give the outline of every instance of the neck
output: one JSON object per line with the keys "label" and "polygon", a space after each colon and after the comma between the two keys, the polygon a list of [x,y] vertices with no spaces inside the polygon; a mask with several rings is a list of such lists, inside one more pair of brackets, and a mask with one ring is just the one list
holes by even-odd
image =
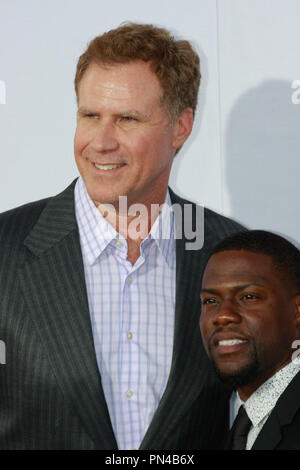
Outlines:
{"label": "neck", "polygon": [[162,203],[153,203],[148,205],[140,204],[135,204],[124,210],[120,205],[117,209],[112,204],[98,204],[97,207],[100,212],[110,225],[127,240],[128,248],[128,256],[127,258],[133,265],[140,255],[140,245],[142,242],[148,235],[153,225],[161,211]]}

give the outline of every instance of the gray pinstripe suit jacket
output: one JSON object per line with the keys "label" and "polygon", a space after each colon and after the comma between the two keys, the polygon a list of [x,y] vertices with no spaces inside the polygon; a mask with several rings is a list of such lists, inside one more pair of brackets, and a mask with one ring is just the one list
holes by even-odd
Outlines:
{"label": "gray pinstripe suit jacket", "polygon": [[[0,338],[6,344],[6,364],[0,364],[0,449],[117,449],[116,443],[104,397],[94,349],[77,224],[74,209],[74,182],[58,196],[29,204],[0,214]],[[185,251],[185,239],[176,241],[176,262],[177,266],[176,289],[175,332],[172,366],[166,389],[150,426],[141,445],[140,449],[205,449],[218,448],[228,417],[227,397],[229,392],[216,379],[202,346],[198,322],[200,308],[199,293],[202,272],[208,252],[217,241],[242,227],[234,222],[211,211],[205,209],[205,243],[201,250]],[[188,203],[171,192],[172,201],[180,204]]]}

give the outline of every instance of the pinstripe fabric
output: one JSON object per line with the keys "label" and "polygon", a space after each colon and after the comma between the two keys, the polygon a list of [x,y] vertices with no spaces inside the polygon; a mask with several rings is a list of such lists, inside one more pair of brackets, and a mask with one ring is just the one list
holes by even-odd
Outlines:
{"label": "pinstripe fabric", "polygon": [[[88,196],[83,180],[79,178],[75,187],[75,210],[79,229],[93,334],[98,364],[102,379],[102,384],[119,449],[138,449],[165,388],[169,374],[172,355],[174,328],[175,290],[175,245],[173,220],[169,195],[160,217],[153,226],[149,235],[141,244],[141,255],[133,267],[127,260],[127,243],[102,216]],[[165,238],[159,237],[159,226]]]}
{"label": "pinstripe fabric", "polygon": [[[199,316],[201,307],[200,298],[200,292],[203,270],[210,251],[217,242],[231,233],[244,228],[233,221],[205,208],[204,215],[205,224],[204,235],[204,244],[202,250],[190,251],[185,250],[186,239],[176,241],[176,285],[175,330],[172,365],[168,384],[153,421],[141,445],[142,449],[164,448],[169,449],[217,449],[222,437],[220,422],[227,428],[228,420],[228,408],[226,399],[228,395],[228,389],[220,385],[216,386],[216,381],[203,347],[199,326]],[[170,189],[171,202],[182,205],[191,203],[177,196]],[[160,426],[163,420],[168,421],[168,433],[165,426]],[[196,207],[193,203],[193,220],[195,220]],[[182,219],[182,233],[184,233],[184,223]],[[207,409],[202,408],[205,402]],[[185,373],[187,367],[190,372]],[[186,412],[191,405],[190,411]]]}
{"label": "pinstripe fabric", "polygon": [[[0,339],[6,343],[6,365],[0,365],[0,449],[116,449],[117,447],[102,387],[93,340],[79,236],[74,207],[74,183],[56,197],[24,206],[0,215]],[[241,228],[238,224],[206,209],[205,214],[205,246],[199,251],[185,251],[185,240],[176,240],[176,288],[174,345],[170,375],[164,393],[141,445],[140,449],[205,449],[218,448],[228,416],[226,402],[229,392],[216,379],[203,350],[198,323],[200,307],[199,292],[203,268],[209,251],[220,239]],[[186,203],[170,191],[172,203]]]}

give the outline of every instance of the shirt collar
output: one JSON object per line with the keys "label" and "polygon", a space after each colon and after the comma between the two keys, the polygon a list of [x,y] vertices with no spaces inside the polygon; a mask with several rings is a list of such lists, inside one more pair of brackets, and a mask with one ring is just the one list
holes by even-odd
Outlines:
{"label": "shirt collar", "polygon": [[[89,196],[83,179],[79,177],[75,186],[75,212],[80,234],[81,243],[83,255],[91,266],[95,261],[112,241],[124,240],[124,246],[128,247],[124,237],[113,228],[102,215]],[[141,250],[145,249],[152,242],[149,240],[154,240],[167,264],[171,267],[173,263],[174,243],[174,214],[172,210],[169,191],[167,191],[166,200],[146,239],[141,244]]]}
{"label": "shirt collar", "polygon": [[118,237],[116,230],[107,222],[95,205],[88,194],[84,182],[80,176],[76,183],[74,192],[75,198],[75,212],[80,234],[81,245],[84,258],[87,260],[88,264],[92,265],[110,243]]}
{"label": "shirt collar", "polygon": [[253,426],[256,426],[271,412],[279,398],[294,377],[300,370],[300,364],[291,362],[281,369],[265,382],[244,402],[240,398],[238,393],[236,391],[235,402],[235,411],[239,409],[240,405],[244,405],[247,412],[248,416],[251,421]]}
{"label": "shirt collar", "polygon": [[172,266],[174,249],[175,240],[174,239],[174,214],[172,210],[172,205],[170,195],[168,190],[167,192],[166,199],[164,204],[163,204],[159,214],[154,223],[147,238],[143,241],[141,245],[144,245],[148,239],[154,240],[157,246],[165,261],[170,267]]}

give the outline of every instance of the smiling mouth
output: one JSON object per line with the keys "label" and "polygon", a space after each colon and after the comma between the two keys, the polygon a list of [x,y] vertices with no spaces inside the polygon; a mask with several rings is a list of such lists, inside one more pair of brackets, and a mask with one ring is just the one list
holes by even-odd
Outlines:
{"label": "smiling mouth", "polygon": [[93,163],[95,167],[101,170],[108,171],[106,170],[111,170],[125,166],[125,164],[124,163],[118,164],[106,164],[100,165],[102,164]]}
{"label": "smiling mouth", "polygon": [[227,340],[222,340],[218,341],[217,345],[220,346],[231,346],[239,344],[246,343],[247,341],[248,340],[234,339],[229,339]]}
{"label": "smiling mouth", "polygon": [[227,357],[232,355],[233,354],[237,354],[243,351],[243,350],[246,346],[248,344],[248,340],[237,338],[230,338],[228,339],[224,339],[216,341],[215,344],[216,351],[219,356],[222,356]]}

